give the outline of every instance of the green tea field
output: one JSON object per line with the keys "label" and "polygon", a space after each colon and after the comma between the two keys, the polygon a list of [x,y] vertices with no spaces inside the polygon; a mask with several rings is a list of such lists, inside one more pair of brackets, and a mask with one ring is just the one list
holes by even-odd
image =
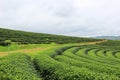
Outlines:
{"label": "green tea field", "polygon": [[[120,80],[120,41],[105,40],[97,39],[90,39],[84,38],[79,38],[74,39],[70,41],[72,43],[66,43],[63,38],[63,43],[55,42],[45,43],[40,44],[40,43],[35,44],[35,39],[29,43],[29,39],[27,43],[22,43],[21,44],[22,40],[19,36],[19,38],[14,38],[13,40],[14,34],[11,38],[10,35],[8,39],[5,35],[1,37],[2,42],[1,40],[0,53],[0,80]],[[27,41],[28,36],[25,36],[25,34],[22,34]],[[20,42],[19,43],[14,41],[14,40],[20,40]],[[75,43],[76,39],[80,41],[81,42],[76,42]],[[67,37],[65,36],[66,39],[70,38],[72,37]],[[46,40],[46,38],[44,37],[46,41],[45,42],[49,39]],[[24,32],[28,34],[30,33]],[[57,37],[59,36],[54,35]],[[61,36],[58,37],[61,38]],[[5,38],[5,40],[2,39]],[[55,38],[50,38],[53,39]],[[62,42],[62,38],[61,41]]]}

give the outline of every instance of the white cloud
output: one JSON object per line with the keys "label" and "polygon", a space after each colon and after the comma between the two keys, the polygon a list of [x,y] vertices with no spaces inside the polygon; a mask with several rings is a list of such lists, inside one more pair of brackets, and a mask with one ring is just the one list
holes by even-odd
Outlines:
{"label": "white cloud", "polygon": [[120,27],[119,28],[120,22],[120,15],[119,17],[120,11],[120,1],[118,0],[0,0],[0,27],[16,29],[31,31],[37,32],[41,32],[59,34],[63,34],[77,36],[87,36],[106,35],[119,35]]}

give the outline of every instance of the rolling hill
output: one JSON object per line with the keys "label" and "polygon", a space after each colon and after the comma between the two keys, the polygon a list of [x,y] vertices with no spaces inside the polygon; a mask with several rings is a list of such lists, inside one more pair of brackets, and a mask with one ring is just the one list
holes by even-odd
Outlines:
{"label": "rolling hill", "polygon": [[120,36],[98,36],[94,38],[100,39],[104,39],[115,40],[120,40]]}
{"label": "rolling hill", "polygon": [[[120,41],[112,40],[105,40],[86,38],[77,37],[65,36],[49,34],[37,33],[21,31],[5,29],[0,29],[0,42],[3,43],[7,41],[22,43],[24,45],[13,45],[15,44],[8,46],[0,46],[0,51],[3,56],[0,57],[0,80],[120,80]],[[52,42],[56,43],[60,43],[58,44],[47,44]],[[33,44],[35,43],[48,43],[46,44]],[[76,44],[67,44],[68,43],[78,43]],[[85,43],[80,43],[80,42],[84,42]],[[67,43],[66,44],[62,44],[65,43]]]}
{"label": "rolling hill", "polygon": [[85,42],[98,41],[99,39],[86,38],[78,37],[67,36],[57,35],[50,34],[40,33],[30,32],[15,30],[13,30],[0,28],[0,44],[2,45],[3,44],[5,40],[11,40],[13,42],[17,42],[21,44],[45,44],[54,43],[52,42],[61,44],[68,43],[74,43]]}

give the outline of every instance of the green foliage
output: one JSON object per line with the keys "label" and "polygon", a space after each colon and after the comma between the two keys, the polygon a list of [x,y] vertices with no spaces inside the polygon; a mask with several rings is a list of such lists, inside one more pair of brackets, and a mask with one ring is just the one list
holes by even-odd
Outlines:
{"label": "green foliage", "polygon": [[8,46],[12,43],[11,40],[6,40],[4,41],[0,41],[0,45],[4,46]]}
{"label": "green foliage", "polygon": [[109,41],[95,44],[96,45],[86,45],[81,47],[85,48],[84,47],[92,48],[96,48],[108,50],[114,50],[119,51],[120,49],[120,41],[114,41],[110,40],[112,41],[109,40]]}
{"label": "green foliage", "polygon": [[57,46],[57,44],[52,43],[54,44],[28,44],[22,45],[14,44],[12,43],[11,45],[7,46],[0,46],[0,52],[7,52],[9,47],[9,51],[13,51],[22,50],[32,49],[39,48],[45,48]]}
{"label": "green foliage", "polygon": [[99,39],[95,39],[85,38],[76,37],[66,36],[55,35],[49,34],[38,33],[26,32],[22,31],[12,30],[4,29],[0,28],[0,45],[4,45],[4,41],[7,40],[12,40],[10,41],[19,43],[20,41],[20,44],[44,44],[42,43],[46,44],[50,44],[52,42],[60,44],[69,43],[75,43],[86,42],[99,41]]}
{"label": "green foliage", "polygon": [[[48,50],[44,51],[42,51],[31,61],[30,57],[26,55],[22,54],[14,54],[1,58],[0,59],[0,80],[41,80],[41,76],[43,79],[44,80],[120,80],[120,41],[110,41],[97,44],[93,45],[84,45],[84,46],[77,44],[66,44],[53,47],[53,48],[51,47],[57,44],[55,43],[74,43],[74,40],[76,43],[77,38],[73,39],[72,38],[74,37],[70,37],[60,36],[53,35],[47,34],[47,35],[51,37],[47,38],[45,33],[44,36],[43,42],[40,43],[47,43],[45,46],[45,44],[38,45],[34,44],[30,45],[32,44],[22,46],[21,49],[26,48],[38,47],[42,46],[46,47],[46,45],[51,46]],[[25,39],[29,37],[34,39],[35,38],[38,42],[39,41],[40,33],[35,33],[21,32],[24,33],[21,37],[24,35],[26,35],[24,37]],[[13,50],[16,50],[12,48],[20,48],[20,46],[12,45],[8,46]],[[29,40],[25,41],[25,43],[34,43],[35,40],[33,40],[29,42]],[[3,41],[12,43],[11,42],[10,39],[11,38],[3,40]],[[35,35],[33,36],[29,36],[33,34],[35,34],[39,37],[36,38]],[[78,38],[83,42],[84,42],[84,40],[81,39],[83,38]],[[85,40],[86,43],[86,41],[91,41],[91,39]],[[56,41],[54,40],[55,36],[56,36]],[[23,41],[24,44],[24,38],[21,42]],[[18,40],[22,39],[20,38],[20,36]],[[51,43],[48,45],[49,41]],[[18,33],[19,31],[15,32]],[[61,40],[61,42],[58,41]],[[1,50],[3,48],[2,46]],[[68,40],[71,39],[70,41]]]}
{"label": "green foliage", "polygon": [[109,40],[109,41],[101,43],[99,43],[99,45],[112,46],[119,46],[120,45],[120,41],[115,41]]}
{"label": "green foliage", "polygon": [[18,53],[20,54],[14,54],[1,58],[0,59],[0,80],[41,80],[40,77],[39,75],[38,77],[38,74],[34,68],[34,66],[29,56],[25,55],[26,54],[22,54]]}
{"label": "green foliage", "polygon": [[[114,58],[112,59],[108,58],[110,57],[104,58],[98,57],[95,53],[95,52],[97,49],[92,48],[88,48],[76,46],[68,46],[66,47],[59,48],[53,49],[51,49],[47,51],[43,51],[40,55],[41,56],[37,56],[34,60],[34,64],[36,65],[36,68],[38,71],[42,76],[45,80],[119,80],[120,78],[120,70],[119,66],[120,66],[119,62],[117,62]],[[105,54],[103,53],[102,53],[103,55]],[[100,53],[101,55],[101,50]],[[92,50],[94,51],[91,51]],[[113,60],[115,61],[112,61]]]}

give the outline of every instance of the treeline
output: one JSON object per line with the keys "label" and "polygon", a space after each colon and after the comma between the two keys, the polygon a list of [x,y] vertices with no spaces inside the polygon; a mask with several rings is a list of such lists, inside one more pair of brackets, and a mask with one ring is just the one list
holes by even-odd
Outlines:
{"label": "treeline", "polygon": [[0,45],[2,45],[6,44],[5,41],[6,40],[11,40],[12,42],[16,42],[22,44],[48,44],[53,42],[56,43],[60,44],[69,43],[74,43],[85,42],[98,41],[99,39],[84,38],[77,37],[65,36],[57,35],[47,34],[39,33],[29,32],[14,30],[12,30],[0,28]]}

